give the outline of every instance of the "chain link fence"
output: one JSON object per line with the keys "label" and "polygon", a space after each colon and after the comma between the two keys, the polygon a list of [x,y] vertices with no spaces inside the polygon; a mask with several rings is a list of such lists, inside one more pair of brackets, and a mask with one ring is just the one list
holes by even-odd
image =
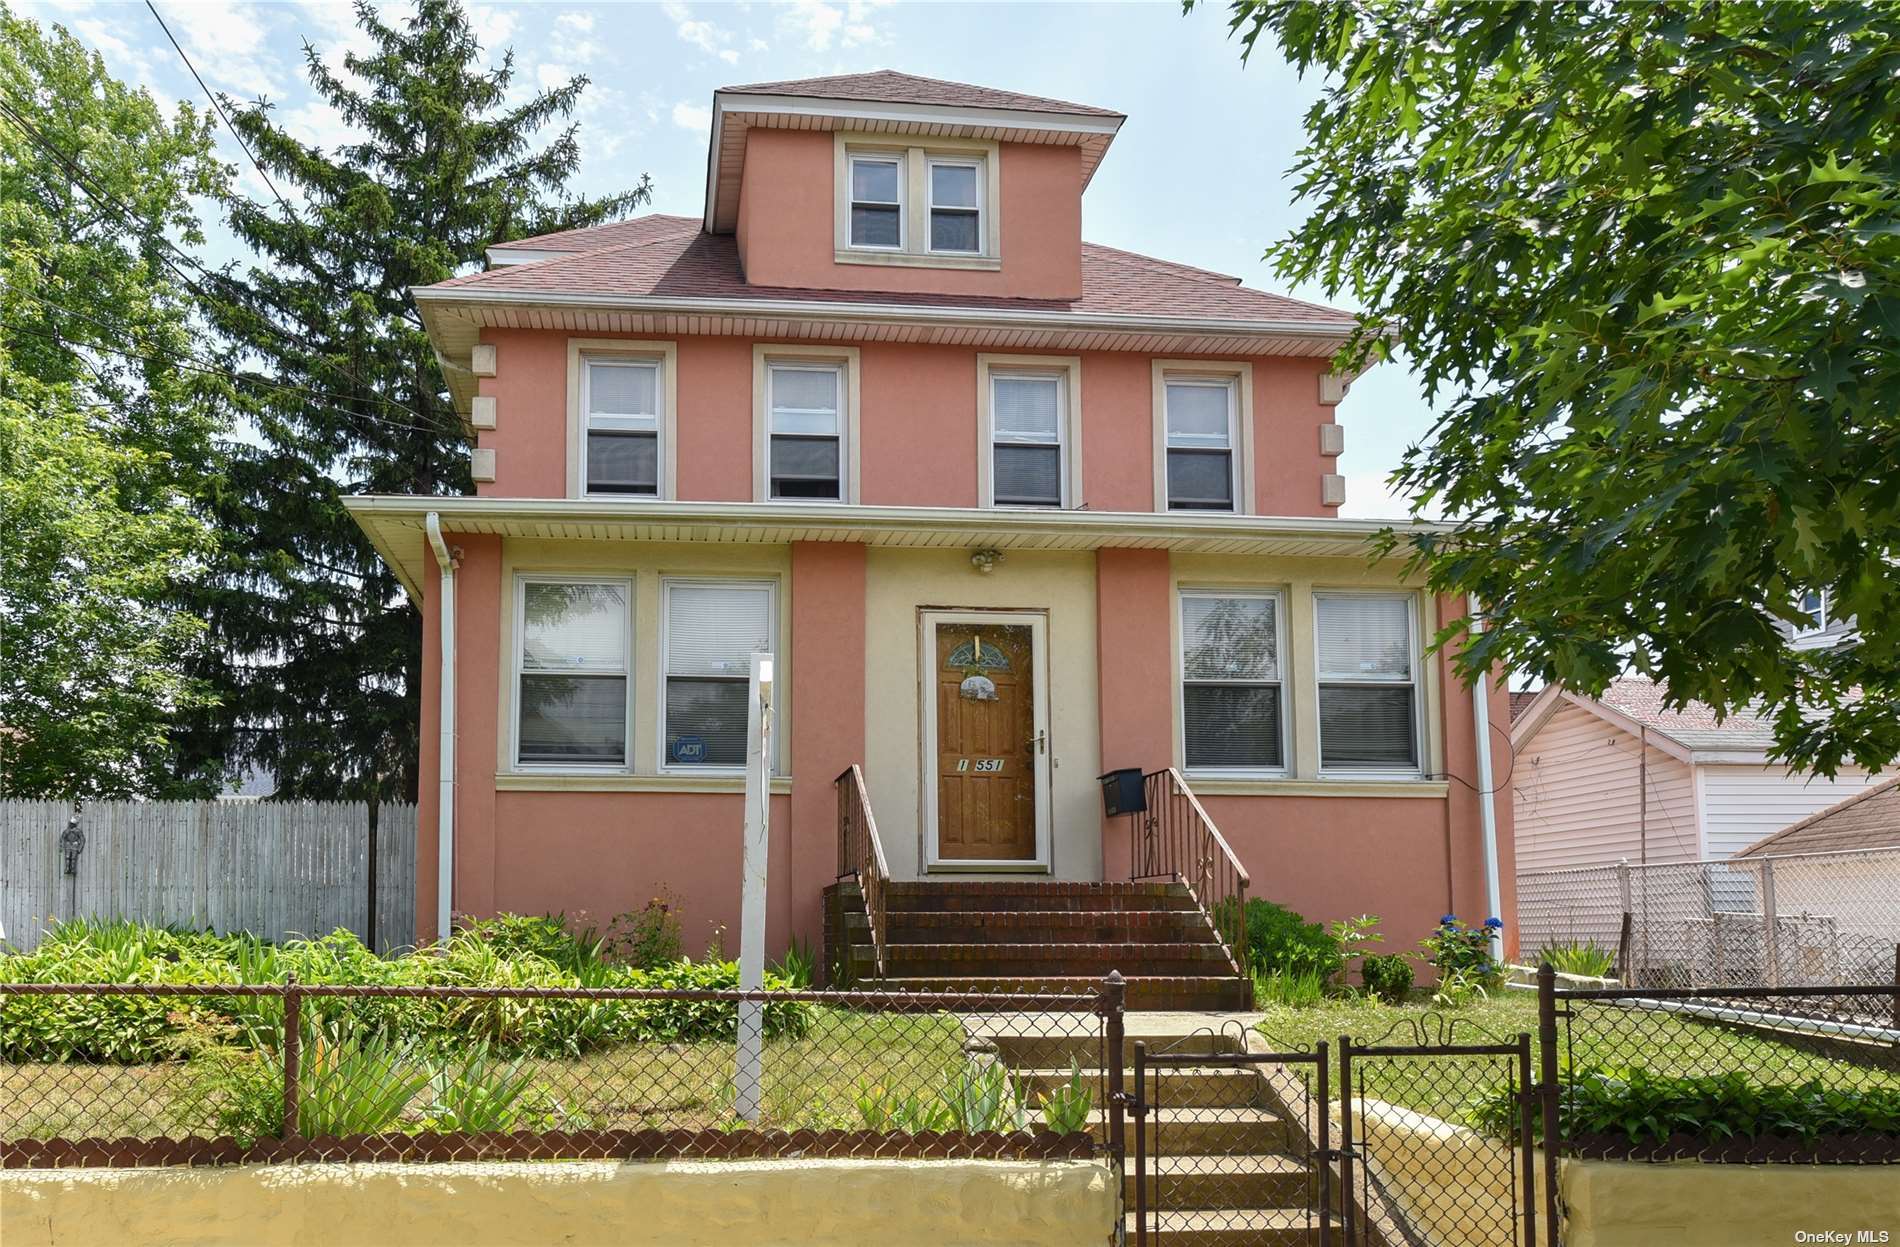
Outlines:
{"label": "chain link fence", "polygon": [[0,984],[0,1162],[9,1167],[372,1160],[798,1156],[911,1157],[1069,1157],[1106,1155],[1114,1141],[1119,1068],[1101,1058],[1121,1044],[1122,984],[1113,978],[1091,994],[1005,994],[260,985]]}
{"label": "chain link fence", "polygon": [[1517,894],[1520,949],[1527,960],[1552,947],[1590,945],[1614,957],[1618,975],[1633,987],[1692,988],[1712,985],[1780,987],[1892,983],[1900,968],[1900,849],[1768,856],[1654,865],[1617,865],[1519,874]]}

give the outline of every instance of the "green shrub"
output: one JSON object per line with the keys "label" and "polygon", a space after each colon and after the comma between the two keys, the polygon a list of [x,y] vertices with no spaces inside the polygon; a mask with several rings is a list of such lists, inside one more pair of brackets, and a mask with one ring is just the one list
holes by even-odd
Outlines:
{"label": "green shrub", "polygon": [[1274,972],[1255,973],[1254,979],[1256,1000],[1258,1004],[1271,1004],[1295,1008],[1313,1008],[1324,1002],[1327,992],[1326,982],[1317,971],[1289,972]]}
{"label": "green shrub", "polygon": [[643,908],[615,915],[608,928],[605,943],[606,954],[617,963],[640,969],[650,969],[681,960],[683,953],[678,897],[669,889],[663,887]]}
{"label": "green shrub", "polygon": [[1367,991],[1384,1003],[1392,1005],[1402,1005],[1408,998],[1415,981],[1414,971],[1409,961],[1403,956],[1395,954],[1367,955],[1363,960],[1361,971],[1363,983]]}
{"label": "green shrub", "polygon": [[1049,1130],[1059,1134],[1079,1133],[1087,1129],[1089,1116],[1094,1106],[1092,1083],[1081,1069],[1078,1061],[1072,1058],[1068,1079],[1053,1090],[1039,1095],[1039,1108],[1045,1125]]}
{"label": "green shrub", "polygon": [[[1573,1072],[1559,1087],[1559,1123],[1565,1137],[1599,1133],[1625,1139],[1633,1143],[1660,1142],[1677,1133],[1711,1139],[1789,1137],[1811,1141],[1829,1136],[1868,1133],[1900,1137],[1900,1087],[1866,1087],[1848,1090],[1813,1080],[1794,1085],[1757,1083],[1741,1072],[1698,1076],[1663,1076],[1639,1067],[1618,1071],[1586,1069]],[[1509,1087],[1498,1087],[1481,1099],[1471,1112],[1475,1126],[1494,1136],[1515,1140],[1518,1121],[1517,1103]],[[1541,1135],[1541,1120],[1533,1116],[1533,1130]]]}
{"label": "green shrub", "polygon": [[1615,967],[1614,955],[1591,942],[1584,941],[1565,944],[1547,944],[1537,954],[1538,964],[1545,964],[1562,973],[1595,978],[1609,977]]}
{"label": "green shrub", "polygon": [[1493,991],[1502,985],[1504,974],[1502,965],[1491,955],[1492,932],[1503,928],[1502,920],[1492,917],[1479,927],[1466,927],[1454,913],[1442,916],[1439,926],[1421,944],[1430,962],[1438,971],[1442,982],[1455,978],[1466,986],[1475,986],[1485,992]]}
{"label": "green shrub", "polygon": [[[704,1001],[655,1000],[632,1003],[629,1039],[656,1042],[712,1040],[736,1041],[737,1034],[737,1006],[729,1001]],[[626,986],[676,990],[713,991],[737,990],[739,979],[736,961],[682,961],[647,972],[629,972]],[[808,1032],[813,1011],[811,1005],[795,1002],[768,1003],[764,1010],[764,1028],[767,1039],[800,1038]],[[775,973],[767,972],[764,977],[765,990],[789,990],[792,985]]]}
{"label": "green shrub", "polygon": [[498,1058],[483,1044],[467,1054],[461,1061],[436,1068],[430,1078],[431,1100],[422,1113],[431,1130],[474,1132],[556,1128],[563,1114],[549,1092],[534,1080],[534,1070],[518,1060],[510,1062]]}
{"label": "green shrub", "polygon": [[[1246,903],[1245,912],[1248,967],[1258,976],[1264,974],[1317,974],[1322,984],[1330,980],[1344,965],[1345,957],[1341,940],[1318,923],[1307,923],[1301,915],[1274,902],[1253,898]],[[1215,920],[1223,928],[1231,924],[1232,902],[1216,907]]]}

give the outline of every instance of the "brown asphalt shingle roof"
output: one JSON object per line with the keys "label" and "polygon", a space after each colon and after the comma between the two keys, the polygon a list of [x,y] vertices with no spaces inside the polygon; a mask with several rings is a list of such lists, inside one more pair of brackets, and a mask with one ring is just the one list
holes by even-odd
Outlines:
{"label": "brown asphalt shingle roof", "polygon": [[784,95],[867,102],[907,103],[1120,117],[1124,115],[1108,109],[969,84],[916,76],[886,69],[865,73],[720,87],[722,94]]}
{"label": "brown asphalt shingle roof", "polygon": [[1775,743],[1772,723],[1745,710],[1736,710],[1718,722],[1713,708],[1694,700],[1677,710],[1665,707],[1666,686],[1641,677],[1627,676],[1612,681],[1600,699],[1602,704],[1690,749],[1763,749]]}
{"label": "brown asphalt shingle roof", "polygon": [[597,227],[516,240],[501,247],[572,252],[555,258],[500,267],[439,282],[434,288],[530,293],[771,300],[784,299],[839,303],[1137,315],[1308,323],[1319,328],[1351,329],[1356,319],[1349,313],[1242,286],[1236,278],[1096,244],[1082,244],[1083,293],[1079,299],[1044,299],[765,287],[745,282],[733,237],[704,233],[695,218],[654,215]]}
{"label": "brown asphalt shingle roof", "polygon": [[1750,845],[1736,856],[1821,852],[1839,852],[1900,847],[1900,776],[1896,776]]}

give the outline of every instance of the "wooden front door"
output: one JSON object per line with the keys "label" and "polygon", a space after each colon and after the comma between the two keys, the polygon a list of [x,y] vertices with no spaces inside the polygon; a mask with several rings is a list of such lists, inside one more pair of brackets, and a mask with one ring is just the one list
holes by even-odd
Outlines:
{"label": "wooden front door", "polygon": [[935,860],[941,863],[1034,863],[1039,859],[1041,784],[1047,750],[1037,700],[1040,627],[1019,617],[1002,616],[990,621],[931,620],[927,628],[928,652],[935,657],[931,669],[935,787]]}

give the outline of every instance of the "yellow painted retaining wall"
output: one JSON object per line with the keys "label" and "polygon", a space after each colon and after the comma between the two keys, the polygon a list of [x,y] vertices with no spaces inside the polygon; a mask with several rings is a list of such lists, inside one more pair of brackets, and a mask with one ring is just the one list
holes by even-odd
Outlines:
{"label": "yellow painted retaining wall", "polygon": [[[1529,1210],[1512,1202],[1522,1155],[1509,1145],[1428,1115],[1377,1100],[1360,1099],[1355,1119],[1365,1161],[1400,1214],[1439,1247],[1509,1247],[1520,1240],[1518,1222]],[[1339,1104],[1330,1106],[1335,1140],[1339,1137]]]}
{"label": "yellow painted retaining wall", "polygon": [[616,1247],[773,1247],[778,1244],[851,1245],[870,1243],[1034,1247],[1098,1246],[1108,1240],[1116,1217],[1115,1181],[1108,1165],[1090,1161],[763,1160],[724,1162],[519,1162],[440,1165],[349,1164],[187,1169],[12,1170],[0,1172],[0,1240],[8,1247],[364,1247],[386,1244],[485,1247],[612,1244]]}
{"label": "yellow painted retaining wall", "polygon": [[[1900,1167],[1872,1165],[1742,1165],[1683,1162],[1664,1164],[1565,1160],[1561,1164],[1560,1185],[1566,1208],[1566,1247],[1782,1247],[1803,1242],[1855,1242],[1858,1231],[1888,1234],[1859,1241],[1900,1243]],[[1846,1235],[1838,1240],[1816,1236],[1829,1231]]]}

